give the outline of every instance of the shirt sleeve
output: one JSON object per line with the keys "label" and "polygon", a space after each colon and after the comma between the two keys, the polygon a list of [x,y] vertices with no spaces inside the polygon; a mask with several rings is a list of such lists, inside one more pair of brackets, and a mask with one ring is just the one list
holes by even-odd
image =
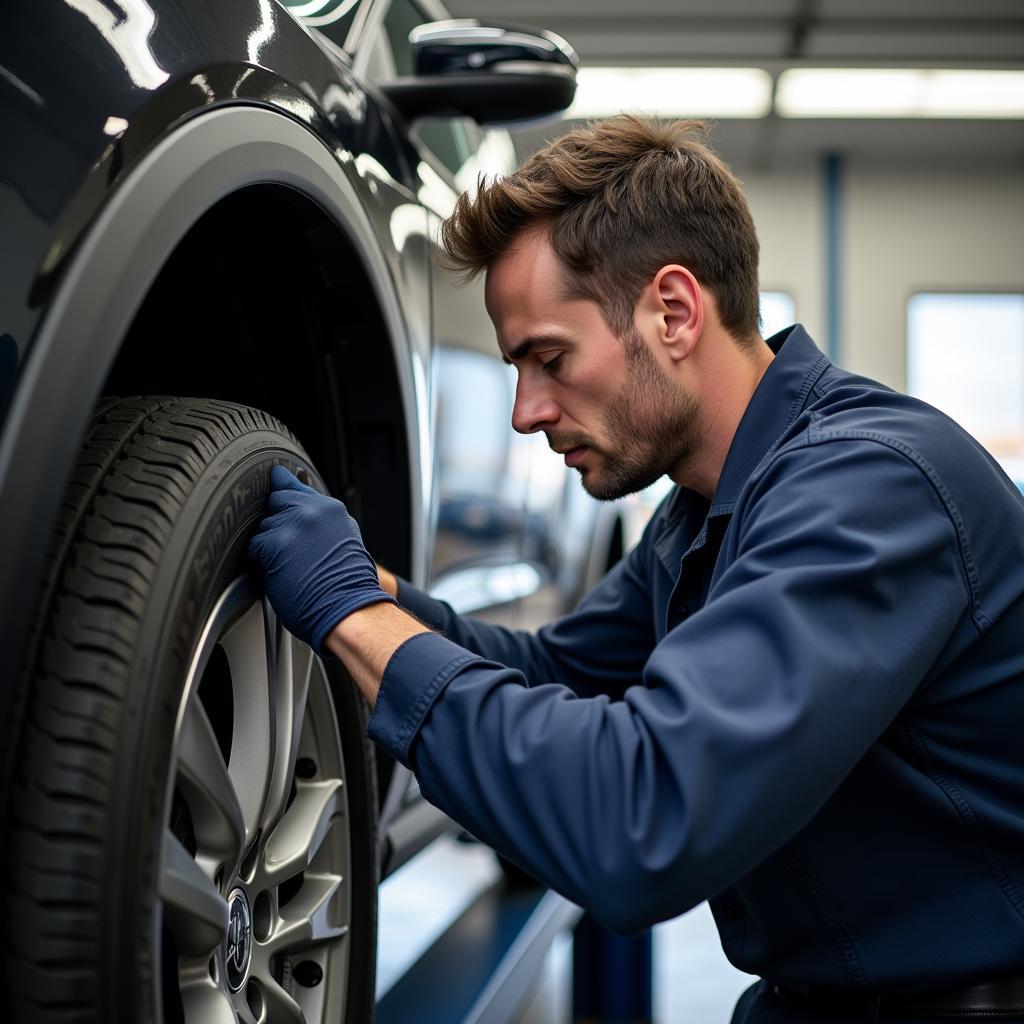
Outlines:
{"label": "shirt sleeve", "polygon": [[[746,875],[807,823],[923,682],[969,602],[956,530],[941,497],[923,470],[902,453],[874,441],[836,440],[789,450],[776,457],[730,527],[740,531],[735,559],[713,586],[705,606],[673,629],[649,656],[640,685],[630,687],[621,700],[579,697],[560,685],[525,686],[521,672],[476,657],[437,634],[415,637],[396,653],[388,667],[370,725],[372,736],[415,770],[425,796],[480,838],[618,931],[632,931],[676,915]],[[594,637],[599,654],[615,661],[617,652]]]}
{"label": "shirt sleeve", "polygon": [[534,633],[515,630],[456,614],[449,604],[433,599],[404,580],[399,579],[398,602],[425,624],[469,651],[521,672],[527,686],[553,682],[567,687],[576,695],[585,697],[606,694],[621,697],[628,687],[640,682],[643,666],[656,642],[648,576],[652,560],[649,533],[588,593],[573,612]]}

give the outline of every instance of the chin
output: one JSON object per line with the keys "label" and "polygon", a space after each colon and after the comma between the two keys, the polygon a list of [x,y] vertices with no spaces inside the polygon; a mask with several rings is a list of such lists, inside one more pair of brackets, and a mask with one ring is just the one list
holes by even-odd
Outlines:
{"label": "chin", "polygon": [[614,501],[626,495],[629,491],[611,487],[599,478],[595,478],[593,471],[581,470],[581,483],[584,489],[592,498],[602,501]]}
{"label": "chin", "polygon": [[614,501],[643,490],[664,476],[668,470],[660,467],[631,467],[632,472],[607,473],[601,474],[592,469],[588,470],[578,466],[581,476],[581,482],[584,489],[594,499],[604,501]]}

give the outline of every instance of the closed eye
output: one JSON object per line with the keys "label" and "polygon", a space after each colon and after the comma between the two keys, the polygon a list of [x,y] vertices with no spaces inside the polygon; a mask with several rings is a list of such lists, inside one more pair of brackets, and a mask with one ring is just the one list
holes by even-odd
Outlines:
{"label": "closed eye", "polygon": [[557,371],[563,359],[564,353],[562,353],[547,361],[542,363],[542,370],[547,373],[551,373]]}

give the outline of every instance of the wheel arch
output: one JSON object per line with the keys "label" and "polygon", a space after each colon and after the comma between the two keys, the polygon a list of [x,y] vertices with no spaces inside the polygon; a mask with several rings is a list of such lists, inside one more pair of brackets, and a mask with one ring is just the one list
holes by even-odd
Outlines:
{"label": "wheel arch", "polygon": [[[384,314],[360,253],[350,237],[313,199],[293,188],[259,183],[229,194],[207,211],[178,243],[140,305],[102,387],[103,395],[167,394],[232,401],[271,412],[298,436],[333,494],[343,497],[359,520],[367,543],[381,561],[408,576],[411,568],[409,523],[413,521],[406,411]],[[373,502],[373,495],[388,495],[388,501]]]}
{"label": "wheel arch", "polygon": [[[70,469],[94,404],[107,384],[133,383],[162,390],[132,329],[136,318],[179,244],[206,214],[242,191],[264,189],[304,206],[309,223],[320,222],[324,243],[361,270],[369,289],[360,289],[362,309],[388,336],[378,341],[377,366],[389,369],[393,407],[383,410],[388,418],[401,417],[395,459],[404,463],[407,495],[388,495],[405,520],[406,550],[395,564],[404,572],[419,565],[425,541],[423,519],[412,512],[423,505],[424,470],[417,409],[426,406],[421,373],[417,374],[390,273],[356,189],[333,154],[307,129],[286,116],[264,109],[239,106],[217,109],[187,122],[147,153],[102,210],[75,253],[48,308],[12,404],[0,454],[0,500],[5,526],[0,542],[0,577],[7,581],[0,595],[0,672],[11,675],[0,686],[0,711],[5,721],[35,589]],[[323,471],[332,485],[360,483],[338,452]],[[342,395],[361,395],[357,376],[341,374]],[[201,393],[219,389],[222,383],[198,376],[195,381]],[[301,404],[296,396],[283,404],[283,419]],[[251,395],[215,395],[252,402]]]}

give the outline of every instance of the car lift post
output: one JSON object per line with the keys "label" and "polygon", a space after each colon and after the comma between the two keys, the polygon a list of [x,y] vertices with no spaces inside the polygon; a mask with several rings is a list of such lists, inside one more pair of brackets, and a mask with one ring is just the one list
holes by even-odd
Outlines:
{"label": "car lift post", "polygon": [[638,936],[620,937],[607,930],[588,915],[583,915],[573,932],[573,1020],[579,1024],[648,1024],[652,1021],[652,932],[648,930]]}

